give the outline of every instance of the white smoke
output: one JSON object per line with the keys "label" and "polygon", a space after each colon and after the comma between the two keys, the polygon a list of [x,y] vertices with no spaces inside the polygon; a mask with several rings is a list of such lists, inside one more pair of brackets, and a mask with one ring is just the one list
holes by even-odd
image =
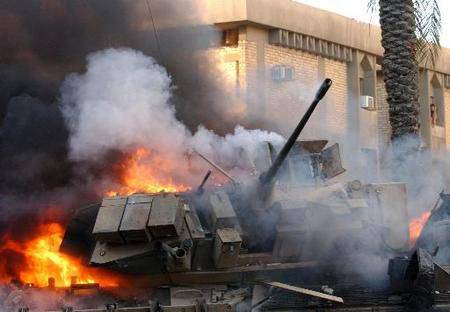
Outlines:
{"label": "white smoke", "polygon": [[[256,156],[258,147],[266,141],[278,143],[284,140],[278,134],[257,130],[248,130],[238,126],[234,133],[221,137],[201,126],[195,134],[190,133],[186,126],[176,118],[174,107],[171,102],[172,90],[176,87],[171,84],[171,78],[163,67],[157,64],[154,59],[138,51],[124,48],[120,49],[109,49],[91,54],[87,58],[87,69],[85,73],[69,75],[64,82],[61,91],[61,108],[70,132],[70,158],[76,161],[100,161],[112,150],[127,152],[139,147],[144,147],[178,163],[182,162],[184,155],[195,149],[231,167],[239,161],[237,156],[239,151],[244,150],[250,158]],[[171,169],[179,170],[182,166]]]}
{"label": "white smoke", "polygon": [[415,218],[430,210],[437,199],[438,195],[441,191],[448,192],[448,188],[450,180],[449,161],[449,153],[444,149],[440,150],[424,149],[418,147],[422,144],[419,137],[406,135],[396,140],[395,145],[389,146],[385,153],[386,159],[383,170],[382,175],[387,181],[392,180],[407,183],[409,208],[409,214],[411,218]]}
{"label": "white smoke", "polygon": [[171,94],[171,80],[165,69],[160,66],[151,58],[146,56],[140,52],[128,49],[108,49],[88,56],[87,71],[83,74],[72,74],[65,81],[62,88],[62,110],[70,130],[70,156],[75,160],[86,160],[101,157],[112,149],[127,150],[138,145],[157,147],[163,151],[181,147],[187,135],[187,129],[176,120],[173,107],[169,102]]}

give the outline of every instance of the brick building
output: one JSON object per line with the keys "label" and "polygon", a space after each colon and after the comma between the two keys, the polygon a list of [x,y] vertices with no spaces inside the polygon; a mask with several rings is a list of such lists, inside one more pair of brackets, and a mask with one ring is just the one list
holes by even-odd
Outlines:
{"label": "brick building", "polygon": [[[388,108],[381,70],[382,47],[380,41],[382,31],[377,27],[289,0],[208,0],[206,9],[207,21],[223,30],[223,46],[217,50],[228,78],[235,87],[248,115],[263,116],[276,122],[286,134],[294,127],[310,100],[321,80],[325,77],[333,78],[334,84],[325,101],[316,111],[303,137],[310,138],[327,137],[342,144],[345,158],[351,157],[355,149],[366,152],[368,157],[378,157],[390,139]],[[450,148],[450,50],[444,48],[434,69],[422,66],[420,72],[421,133],[425,144],[433,150]]]}

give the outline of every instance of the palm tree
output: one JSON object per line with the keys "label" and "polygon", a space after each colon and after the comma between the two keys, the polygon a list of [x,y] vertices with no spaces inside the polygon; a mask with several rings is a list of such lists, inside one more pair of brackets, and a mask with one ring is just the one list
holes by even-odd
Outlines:
{"label": "palm tree", "polygon": [[434,65],[440,45],[441,16],[437,0],[369,0],[369,9],[379,8],[380,20],[382,35],[382,45],[384,49],[384,55],[382,64],[384,80],[387,93],[387,99],[389,106],[389,115],[392,132],[391,138],[394,144],[400,138],[406,135],[418,138],[420,125],[419,118],[418,85],[419,63]]}

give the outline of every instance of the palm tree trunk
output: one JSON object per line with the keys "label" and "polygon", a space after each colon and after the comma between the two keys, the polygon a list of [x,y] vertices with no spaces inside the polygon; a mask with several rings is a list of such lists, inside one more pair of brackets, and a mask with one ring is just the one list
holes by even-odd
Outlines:
{"label": "palm tree trunk", "polygon": [[391,137],[393,142],[406,135],[418,137],[419,131],[418,75],[419,68],[416,59],[416,45],[414,4],[412,0],[379,0],[380,12],[380,19],[382,34],[382,45],[384,49],[383,68],[383,74],[388,98],[390,122],[392,129],[392,133]]}

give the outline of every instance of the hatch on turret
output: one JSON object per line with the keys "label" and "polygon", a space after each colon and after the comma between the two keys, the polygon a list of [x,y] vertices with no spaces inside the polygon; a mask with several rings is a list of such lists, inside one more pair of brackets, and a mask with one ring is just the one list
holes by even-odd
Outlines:
{"label": "hatch on turret", "polygon": [[280,176],[280,182],[283,184],[299,184],[304,185],[313,184],[315,185],[319,182],[331,179],[345,172],[345,170],[342,165],[339,144],[337,143],[325,148],[328,143],[328,140],[310,140],[306,141],[296,141],[289,155],[286,163]]}

